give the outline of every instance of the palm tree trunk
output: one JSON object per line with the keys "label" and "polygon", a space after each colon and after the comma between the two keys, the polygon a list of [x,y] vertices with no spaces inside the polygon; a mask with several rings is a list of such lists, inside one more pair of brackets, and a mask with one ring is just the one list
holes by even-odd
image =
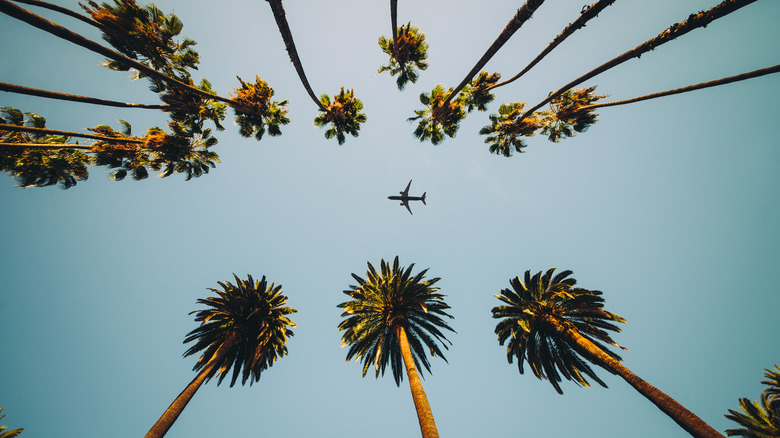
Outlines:
{"label": "palm tree trunk", "polygon": [[286,47],[288,54],[305,89],[310,97],[323,112],[327,112],[327,108],[322,104],[313,91],[307,79],[301,62],[287,21],[285,12],[282,4],[282,0],[267,0],[272,10],[276,22]]}
{"label": "palm tree trunk", "polygon": [[414,404],[416,409],[422,435],[423,438],[438,438],[439,436],[431,409],[414,362],[405,329],[401,325],[397,329],[397,334],[406,371]]}
{"label": "palm tree trunk", "polygon": [[37,6],[55,11],[72,17],[80,20],[95,27],[99,28],[102,26],[98,22],[90,18],[71,10],[58,5],[38,0],[14,0],[15,2]]}
{"label": "palm tree trunk", "polygon": [[172,426],[199,388],[212,374],[213,370],[225,354],[231,347],[235,336],[231,336],[222,343],[211,359],[177,397],[145,436],[145,438],[162,438]]}
{"label": "palm tree trunk", "polygon": [[147,104],[127,103],[101,99],[84,96],[62,93],[46,90],[32,88],[8,83],[0,82],[0,91],[3,91],[15,93],[35,96],[54,99],[92,104],[99,105],[126,108],[131,108],[154,109],[165,110],[170,105],[153,105]]}
{"label": "palm tree trunk", "polygon": [[517,10],[516,14],[508,23],[505,28],[463,80],[449,95],[442,105],[442,107],[447,108],[452,100],[469,82],[475,75],[479,73],[484,66],[510,38],[532,15],[535,11],[545,0],[527,0],[525,4]]}
{"label": "palm tree trunk", "polygon": [[780,64],[774,66],[737,75],[711,81],[651,94],[624,100],[600,103],[579,107],[580,111],[612,106],[623,105],[656,98],[683,93],[687,92],[716,86],[744,80],[774,73],[780,72]]}
{"label": "palm tree trunk", "polygon": [[[92,139],[102,141],[117,143],[132,143],[139,144],[144,141],[136,138],[127,138],[103,136],[97,135],[51,129],[47,128],[40,128],[10,124],[0,124],[0,131],[25,132],[46,135],[59,135],[71,137],[76,137]],[[1,145],[20,145],[17,143],[0,143]],[[72,146],[64,145],[61,147],[77,147],[77,145]]]}
{"label": "palm tree trunk", "polygon": [[581,335],[578,331],[564,327],[559,321],[553,321],[551,317],[547,322],[580,352],[587,357],[592,359],[595,363],[620,376],[640,393],[654,404],[691,435],[698,438],[723,438],[723,436],[700,418],[669,396],[652,385],[637,376],[615,359],[589,340]]}
{"label": "palm tree trunk", "polygon": [[511,78],[487,88],[489,90],[508,84],[516,80],[525,74],[561,43],[572,34],[586,25],[587,21],[595,17],[604,9],[617,0],[599,0],[598,2],[588,7],[581,12],[579,17],[575,21],[571,23],[532,61],[520,72]]}
{"label": "palm tree trunk", "polygon": [[69,149],[90,150],[94,147],[87,145],[83,145],[63,143],[51,143],[47,144],[33,143],[0,143],[0,149],[14,148],[21,149]]}
{"label": "palm tree trunk", "polygon": [[524,113],[519,119],[522,120],[563,93],[587,80],[632,58],[639,58],[643,54],[661,45],[700,27],[704,27],[713,21],[756,1],[757,0],[726,0],[709,10],[690,15],[688,19],[680,23],[676,23],[655,37],[607,62],[574,80],[552,93],[544,100]]}
{"label": "palm tree trunk", "polygon": [[393,43],[393,47],[397,47],[397,6],[398,0],[390,0],[391,18],[392,33]]}
{"label": "palm tree trunk", "polygon": [[71,31],[27,10],[16,5],[9,0],[0,0],[0,12],[4,13],[73,43],[88,49],[94,52],[138,70],[151,77],[163,81],[169,85],[189,92],[206,99],[214,99],[230,104],[235,103],[231,99],[209,93],[175,79],[99,44]]}

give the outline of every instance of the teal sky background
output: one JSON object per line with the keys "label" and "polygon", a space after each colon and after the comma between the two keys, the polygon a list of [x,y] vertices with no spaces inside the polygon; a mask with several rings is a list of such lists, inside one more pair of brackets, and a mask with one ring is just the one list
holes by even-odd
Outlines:
{"label": "teal sky background", "polygon": [[[687,433],[617,376],[598,372],[609,387],[580,388],[566,381],[562,397],[547,383],[510,365],[496,339],[490,309],[499,302],[492,296],[525,270],[572,269],[579,286],[604,291],[607,309],[628,318],[615,340],[626,347],[623,364],[722,431],[735,425],[722,416],[743,397],[758,399],[764,370],[779,362],[780,256],[780,141],[777,136],[780,75],[771,75],[720,87],[599,111],[600,120],[587,132],[554,145],[543,137],[529,138],[527,152],[508,158],[490,155],[478,130],[488,123],[488,113],[471,113],[454,137],[437,146],[417,141],[407,120],[421,105],[417,97],[437,85],[456,86],[504,27],[522,1],[400,0],[399,23],[411,22],[427,34],[430,68],[400,93],[392,76],[375,72],[387,60],[376,40],[391,33],[388,1],[285,1],[287,16],[305,69],[316,93],[333,95],[342,86],[354,89],[369,116],[359,135],[340,146],[311,123],[318,110],[297,79],[266,1],[157,0],[157,7],[180,16],[202,59],[193,79],[208,78],[221,96],[258,74],[289,102],[291,122],[279,138],[241,139],[230,112],[215,149],[222,162],[207,175],[185,182],[183,175],[112,183],[100,167],[73,189],[15,187],[14,179],[0,174],[0,401],[8,427],[25,427],[22,437],[137,437],[145,434],[192,377],[195,357],[182,358],[184,335],[197,326],[189,313],[217,282],[251,274],[282,285],[298,326],[284,356],[251,387],[204,384],[167,436],[419,437],[419,428],[406,380],[399,389],[390,376],[361,378],[361,365],[346,361],[338,326],[343,292],[371,263],[397,256],[436,277],[454,316],[448,362],[435,358],[423,382],[443,438],[491,436],[684,437]],[[777,64],[780,54],[780,1],[761,0],[586,82],[616,100],[724,77]],[[505,102],[526,101],[533,105],[570,80],[654,36],[690,14],[717,5],[717,0],[620,0],[560,46],[519,82],[497,89],[489,114]],[[99,67],[103,58],[11,18],[0,15],[0,82],[138,103],[158,103],[147,82]],[[137,135],[168,120],[156,111],[108,108],[0,93],[0,104],[40,114],[51,128],[78,131],[127,119]],[[509,78],[519,71],[579,14],[583,0],[547,1],[485,68]],[[401,191],[412,178],[411,194],[427,193],[428,206],[413,205],[414,216],[386,197]],[[97,31],[70,18],[29,6],[31,10],[100,42]],[[56,0],[56,4],[77,9],[74,0]]]}

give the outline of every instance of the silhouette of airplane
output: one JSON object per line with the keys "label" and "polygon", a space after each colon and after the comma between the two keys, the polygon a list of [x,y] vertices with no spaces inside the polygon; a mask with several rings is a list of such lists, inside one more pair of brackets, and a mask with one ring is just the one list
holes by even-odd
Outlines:
{"label": "silhouette of airplane", "polygon": [[399,192],[401,196],[388,196],[388,199],[393,200],[398,200],[402,201],[400,205],[405,206],[411,215],[413,214],[411,209],[409,205],[409,201],[422,201],[424,205],[427,205],[425,201],[426,197],[425,191],[422,196],[418,197],[414,196],[408,196],[409,189],[412,181],[411,179],[406,188],[403,192]]}

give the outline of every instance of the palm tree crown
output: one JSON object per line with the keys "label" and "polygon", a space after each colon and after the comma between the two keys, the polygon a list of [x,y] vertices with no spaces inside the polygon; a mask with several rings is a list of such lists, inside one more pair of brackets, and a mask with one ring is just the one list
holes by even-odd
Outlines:
{"label": "palm tree crown", "polygon": [[407,332],[415,365],[419,368],[421,364],[430,373],[430,364],[425,350],[446,360],[440,347],[448,348],[446,343],[450,343],[440,329],[451,330],[444,318],[453,318],[446,311],[449,307],[443,300],[444,295],[438,293],[439,289],[433,286],[440,278],[423,280],[428,268],[412,276],[413,263],[407,268],[399,267],[399,261],[397,256],[392,265],[382,260],[379,273],[369,262],[366,280],[352,273],[352,277],[359,283],[343,292],[352,299],[337,306],[345,311],[341,315],[346,318],[339,325],[339,330],[344,332],[342,346],[350,344],[347,361],[354,358],[363,362],[363,377],[371,365],[375,365],[376,377],[383,373],[389,362],[397,385],[402,381],[404,367],[399,342],[398,329],[402,328]]}
{"label": "palm tree crown", "polygon": [[730,409],[725,417],[738,423],[742,428],[725,430],[727,436],[737,436],[751,438],[780,438],[780,367],[776,364],[773,370],[766,369],[765,377],[769,380],[760,382],[768,386],[762,393],[760,401],[752,401],[746,398],[739,398],[739,404],[744,413]]}
{"label": "palm tree crown", "polygon": [[426,70],[429,64],[426,62],[428,45],[425,40],[425,34],[420,32],[418,28],[413,26],[409,23],[405,26],[400,26],[396,33],[397,37],[396,41],[382,36],[379,39],[379,44],[383,52],[390,56],[388,64],[380,67],[378,73],[389,71],[392,76],[398,75],[396,82],[399,90],[403,90],[405,86],[408,82],[416,83],[419,76],[416,70]]}
{"label": "palm tree crown", "polygon": [[622,348],[611,339],[608,331],[620,332],[619,328],[612,322],[625,322],[624,318],[604,310],[601,292],[574,287],[576,280],[568,276],[573,272],[567,270],[553,276],[555,269],[550,269],[545,273],[539,272],[531,277],[530,271],[526,271],[523,280],[518,277],[510,281],[512,289],[503,289],[496,297],[505,304],[492,309],[493,317],[501,319],[495,330],[500,346],[507,342],[507,358],[510,363],[517,357],[519,372],[523,374],[523,362],[527,361],[536,377],[549,380],[558,393],[562,393],[559,383],[563,377],[581,385],[589,386],[586,376],[605,386],[582,357],[579,349],[565,337],[559,335],[561,330],[574,330],[617,360],[621,360],[619,356],[605,348],[602,343]]}
{"label": "palm tree crown", "polygon": [[218,385],[226,376],[232,367],[233,371],[230,386],[234,385],[240,373],[242,374],[242,384],[259,380],[262,371],[273,365],[276,359],[287,354],[286,344],[287,338],[293,336],[292,328],[296,324],[286,316],[297,310],[284,306],[288,298],[282,294],[281,286],[268,285],[265,276],[259,281],[253,279],[250,274],[245,281],[234,275],[237,284],[218,282],[222,290],[209,288],[218,296],[198,300],[198,304],[208,305],[207,309],[191,312],[196,314],[195,320],[201,322],[200,326],[189,333],[184,342],[196,341],[183,355],[188,356],[202,351],[203,353],[193,369],[197,371],[207,365],[223,345],[226,351],[221,357],[216,357],[210,378],[219,373]]}

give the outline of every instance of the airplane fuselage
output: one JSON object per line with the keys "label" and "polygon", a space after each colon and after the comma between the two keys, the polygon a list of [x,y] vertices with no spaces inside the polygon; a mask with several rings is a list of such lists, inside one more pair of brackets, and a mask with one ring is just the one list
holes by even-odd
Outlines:
{"label": "airplane fuselage", "polygon": [[388,196],[388,199],[392,200],[409,201],[422,201],[423,199],[422,197],[414,196]]}
{"label": "airplane fuselage", "polygon": [[409,205],[409,201],[422,201],[423,204],[426,204],[426,192],[421,196],[409,196],[408,194],[410,186],[412,181],[410,180],[405,190],[401,192],[399,192],[400,196],[388,196],[388,199],[393,200],[401,201],[401,205],[407,208],[410,214],[413,214]]}

